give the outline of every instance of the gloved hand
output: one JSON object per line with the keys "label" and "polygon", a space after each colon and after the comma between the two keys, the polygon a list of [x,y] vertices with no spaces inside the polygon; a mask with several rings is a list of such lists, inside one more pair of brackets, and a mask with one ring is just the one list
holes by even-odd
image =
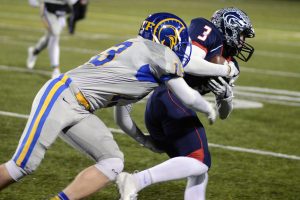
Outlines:
{"label": "gloved hand", "polygon": [[144,139],[144,143],[141,145],[156,153],[164,153],[164,151],[155,145],[155,144],[152,138],[150,137],[152,136],[146,135],[145,135]]}
{"label": "gloved hand", "polygon": [[235,62],[229,61],[230,62],[225,61],[224,65],[227,65],[229,69],[228,72],[229,70],[228,76],[227,74],[227,78],[230,78],[238,76],[240,72],[239,70],[234,63]]}
{"label": "gloved hand", "polygon": [[210,111],[207,115],[207,117],[210,125],[211,124],[212,125],[215,121],[217,117],[217,113],[216,112],[212,105],[210,103]]}
{"label": "gloved hand", "polygon": [[217,81],[213,79],[210,79],[208,82],[208,86],[213,93],[215,94],[218,99],[224,99],[231,98],[233,97],[233,93],[232,88],[222,77],[218,77],[218,79],[220,82],[220,83]]}

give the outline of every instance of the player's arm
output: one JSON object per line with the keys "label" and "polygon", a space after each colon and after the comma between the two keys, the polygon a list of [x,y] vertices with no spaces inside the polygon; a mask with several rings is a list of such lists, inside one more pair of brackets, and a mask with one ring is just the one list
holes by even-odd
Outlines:
{"label": "player's arm", "polygon": [[194,110],[205,114],[211,124],[215,121],[216,117],[216,113],[211,104],[202,97],[199,92],[193,89],[187,84],[183,78],[183,71],[184,73],[183,67],[179,59],[175,53],[169,48],[164,48],[164,54],[153,54],[158,56],[152,61],[157,64],[151,68],[153,75],[166,84],[166,85],[180,101],[188,107]]}
{"label": "player's arm", "polygon": [[211,104],[203,98],[200,94],[200,93],[188,86],[188,85],[181,76],[176,78],[173,78],[165,82],[165,83],[169,89],[173,92],[180,101],[188,107],[199,112],[204,113],[207,117],[211,125],[214,122],[216,118],[216,113]]}
{"label": "player's arm", "polygon": [[156,147],[151,138],[149,135],[145,135],[139,128],[136,124],[131,117],[130,113],[132,108],[132,104],[128,104],[130,105],[120,106],[115,106],[114,111],[114,117],[115,121],[117,124],[124,132],[135,140],[143,146],[149,149],[154,152],[161,153],[162,153],[162,151]]}
{"label": "player's arm", "polygon": [[231,62],[227,62],[226,59],[221,56],[216,56],[211,59],[210,62],[204,59],[206,55],[206,52],[202,49],[195,45],[192,45],[192,49],[191,58],[189,62],[185,68],[184,69],[185,72],[196,76],[216,76],[227,77],[229,78],[237,75],[239,72],[235,65]]}
{"label": "player's arm", "polygon": [[132,104],[128,104],[130,105],[120,106],[115,106],[114,111],[114,117],[115,121],[120,128],[127,134],[133,138],[138,142],[143,145],[145,142],[145,136],[142,132],[136,125],[134,121],[132,119],[130,115],[131,110],[132,108]]}
{"label": "player's arm", "polygon": [[[207,74],[209,76],[214,76],[230,77],[235,76],[236,78],[240,71],[236,68],[234,63],[230,61],[229,64],[223,56],[219,55],[214,56],[209,62],[204,59],[206,52],[199,47],[195,46],[194,51],[196,48],[196,51],[193,58],[191,58],[191,66],[193,67],[188,69],[193,69],[196,71],[197,69],[201,70],[196,75],[204,74],[203,75]],[[232,111],[233,107],[233,101],[232,103],[233,96],[232,91],[232,87],[224,81],[225,82],[223,85],[213,80],[213,84],[210,80],[211,88],[212,92],[215,93],[216,99],[216,105],[217,109],[220,119],[226,119]],[[185,72],[190,73],[187,69],[185,67]],[[217,96],[217,92],[222,93]],[[228,75],[226,76],[226,67]],[[195,65],[199,63],[201,65]],[[194,63],[193,61],[194,58]]]}

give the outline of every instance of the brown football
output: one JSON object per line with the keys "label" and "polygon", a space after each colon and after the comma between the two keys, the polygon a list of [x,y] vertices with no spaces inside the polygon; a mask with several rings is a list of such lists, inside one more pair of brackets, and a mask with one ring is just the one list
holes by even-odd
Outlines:
{"label": "brown football", "polygon": [[227,60],[222,56],[218,55],[214,57],[210,60],[210,62],[218,64],[225,64],[223,63]]}

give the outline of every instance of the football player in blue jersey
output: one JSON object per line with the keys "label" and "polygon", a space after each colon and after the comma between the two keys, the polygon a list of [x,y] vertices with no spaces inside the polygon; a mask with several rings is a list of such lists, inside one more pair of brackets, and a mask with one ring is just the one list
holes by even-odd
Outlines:
{"label": "football player in blue jersey", "polygon": [[[172,92],[164,86],[159,86],[153,93],[147,103],[145,115],[145,122],[150,135],[145,136],[131,119],[130,114],[131,107],[129,105],[116,107],[115,112],[116,121],[125,132],[146,147],[155,152],[165,152],[169,155],[170,159],[162,163],[150,168],[137,173],[131,174],[124,172],[118,175],[117,182],[122,200],[130,200],[137,199],[137,193],[144,188],[152,184],[178,179],[187,178],[187,184],[184,196],[184,200],[204,200],[208,177],[207,173],[211,165],[211,160],[205,130],[196,113],[182,104]],[[239,68],[234,56],[244,61],[249,60],[254,51],[253,47],[245,42],[245,38],[254,38],[255,34],[249,18],[246,13],[237,8],[230,7],[221,9],[215,12],[210,21],[203,18],[197,18],[192,20],[188,30],[192,41],[192,50],[191,60],[185,68],[185,80],[191,87],[195,88],[202,94],[213,92],[216,98],[216,105],[220,119],[226,119],[232,110],[232,106],[233,92],[232,91],[233,83],[239,75]]]}
{"label": "football player in blue jersey", "polygon": [[203,98],[198,92],[187,85],[183,78],[183,68],[188,62],[190,58],[191,46],[187,27],[182,19],[170,13],[155,13],[146,18],[142,24],[137,37],[129,39],[106,50],[94,56],[90,60],[66,73],[47,81],[37,94],[33,102],[31,111],[26,125],[24,129],[15,153],[9,161],[0,165],[0,190],[34,172],[41,163],[47,151],[55,141],[59,137],[94,160],[94,164],[82,170],[70,184],[53,199],[58,200],[75,200],[84,198],[106,186],[110,182],[115,180],[117,175],[123,170],[124,162],[123,154],[115,141],[111,132],[101,120],[93,112],[99,109],[116,105],[121,106],[139,101],[160,85],[165,84],[186,106],[203,113],[211,123],[215,121],[216,113],[212,105]]}

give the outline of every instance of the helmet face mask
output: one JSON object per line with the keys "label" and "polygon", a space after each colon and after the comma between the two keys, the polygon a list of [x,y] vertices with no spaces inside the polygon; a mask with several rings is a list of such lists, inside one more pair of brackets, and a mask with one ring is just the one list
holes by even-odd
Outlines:
{"label": "helmet face mask", "polygon": [[243,44],[239,47],[238,48],[238,52],[236,56],[237,57],[242,60],[246,62],[249,60],[254,52],[254,47],[244,41],[240,43],[242,43]]}
{"label": "helmet face mask", "polygon": [[139,33],[139,35],[146,39],[150,40],[168,47],[178,56],[184,66],[189,62],[191,53],[191,44],[189,38],[186,24],[177,16],[170,13],[154,13],[146,18],[141,27]]}
{"label": "helmet face mask", "polygon": [[211,21],[223,34],[225,39],[225,56],[235,56],[244,61],[248,61],[254,52],[254,48],[252,46],[245,42],[245,38],[253,38],[255,35],[255,33],[250,20],[246,13],[234,7],[224,8],[217,11],[213,14]]}

